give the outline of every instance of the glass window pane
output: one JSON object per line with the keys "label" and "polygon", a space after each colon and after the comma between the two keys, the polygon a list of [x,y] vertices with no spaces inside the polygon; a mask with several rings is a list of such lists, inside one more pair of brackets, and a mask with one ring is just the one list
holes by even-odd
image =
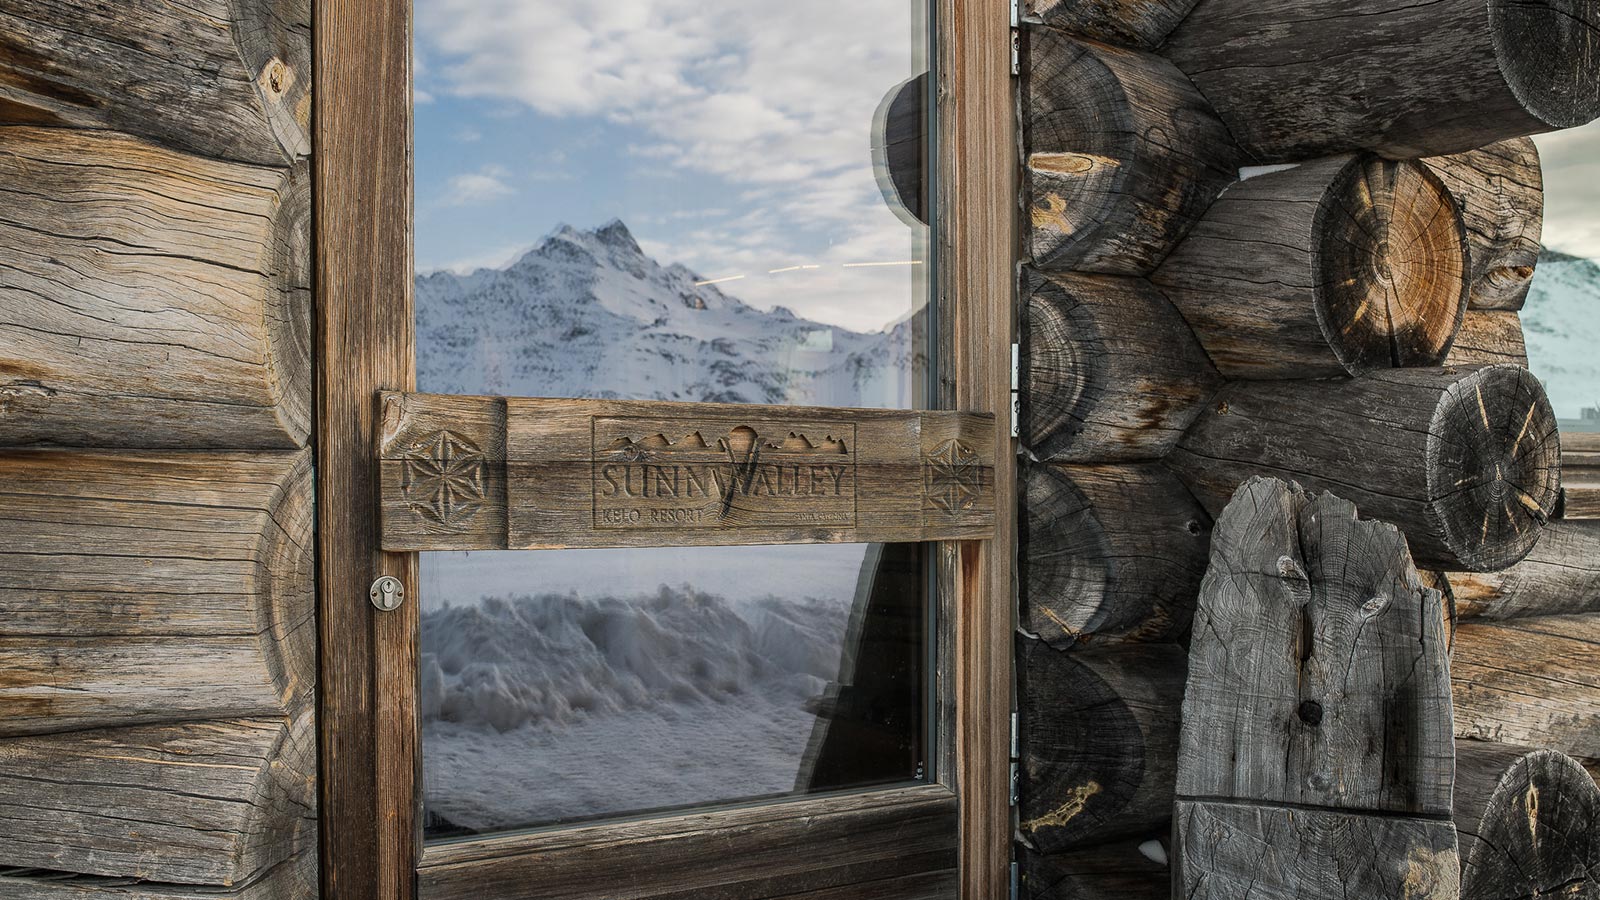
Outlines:
{"label": "glass window pane", "polygon": [[[559,0],[415,0],[416,319],[419,388],[431,392],[901,408],[924,406],[932,380],[929,231],[918,219],[925,206],[927,4],[898,0],[804,0],[752,9],[723,0],[630,0],[608,4]],[[805,546],[423,554],[421,679],[427,836],[441,838],[696,806],[929,778],[929,583],[926,551],[918,545]]]}
{"label": "glass window pane", "polygon": [[1535,136],[1543,171],[1545,210],[1541,252],[1521,317],[1531,370],[1545,385],[1563,433],[1600,432],[1600,357],[1595,351],[1600,345],[1600,122],[1577,129]]}

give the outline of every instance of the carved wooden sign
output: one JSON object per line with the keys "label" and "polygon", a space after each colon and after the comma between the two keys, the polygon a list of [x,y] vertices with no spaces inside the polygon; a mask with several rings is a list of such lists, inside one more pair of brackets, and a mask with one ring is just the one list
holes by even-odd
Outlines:
{"label": "carved wooden sign", "polygon": [[381,395],[382,544],[389,551],[989,539],[994,528],[994,416],[941,411],[872,410],[626,401],[532,399],[388,393]]}

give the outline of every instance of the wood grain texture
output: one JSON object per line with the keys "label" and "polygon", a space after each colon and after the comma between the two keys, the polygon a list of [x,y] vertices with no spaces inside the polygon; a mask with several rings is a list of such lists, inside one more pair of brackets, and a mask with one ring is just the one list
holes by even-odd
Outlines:
{"label": "wood grain texture", "polygon": [[0,459],[0,523],[9,537],[0,551],[0,613],[7,625],[0,642],[0,700],[9,712],[0,722],[0,734],[34,733],[183,718],[267,715],[297,708],[310,694],[315,668],[310,458],[308,453],[143,455],[65,451],[11,452]]}
{"label": "wood grain texture", "polygon": [[1177,641],[1188,631],[1200,582],[1205,570],[1212,521],[1175,476],[1157,464],[1113,466],[1026,466],[1022,473],[1023,513],[1019,529],[1018,566],[1019,627],[1059,649],[1125,642]]}
{"label": "wood grain texture", "polygon": [[1555,520],[1544,529],[1536,546],[1522,561],[1502,571],[1489,573],[1451,573],[1448,577],[1458,620],[1501,620],[1537,616],[1600,613],[1600,522],[1573,520]]}
{"label": "wood grain texture", "polygon": [[1020,896],[1026,900],[1167,900],[1170,896],[1171,875],[1167,864],[1164,833],[1159,839],[1153,835],[1144,840],[1136,839],[1058,854],[1046,855],[1024,850],[1020,854]]}
{"label": "wood grain texture", "polygon": [[1583,759],[1600,759],[1600,617],[1591,614],[1517,619],[1500,622],[1465,622],[1458,627],[1453,645],[1451,667],[1456,733],[1459,737],[1552,749]]}
{"label": "wood grain texture", "polygon": [[1497,365],[1479,368],[1399,369],[1377,371],[1361,378],[1322,382],[1238,382],[1227,387],[1194,425],[1168,460],[1214,516],[1250,474],[1265,474],[1294,479],[1314,490],[1331,490],[1354,500],[1365,514],[1401,526],[1418,563],[1434,569],[1493,571],[1515,564],[1531,550],[1555,509],[1560,472],[1560,451],[1553,413],[1536,378],[1518,366]]}
{"label": "wood grain texture", "polygon": [[1049,854],[1157,831],[1171,817],[1178,744],[1178,718],[1186,667],[1185,650],[1175,644],[1131,645],[1101,649],[1058,651],[1040,641],[1018,637],[1019,786],[1018,835],[1032,849]]}
{"label": "wood grain texture", "polygon": [[309,709],[291,721],[280,718],[222,720],[9,739],[0,748],[0,856],[10,865],[166,883],[227,887],[248,884],[302,853],[316,827],[314,727]]}
{"label": "wood grain texture", "polygon": [[1216,196],[1235,178],[1239,157],[1224,129],[1189,82],[1162,57],[1075,39],[1043,26],[1027,28],[1022,96],[1026,202],[1030,227],[1026,240],[1027,253],[1039,268],[1141,275],[1153,270]]}
{"label": "wood grain texture", "polygon": [[1234,185],[1219,199],[1151,277],[1186,318],[1223,375],[1230,378],[1299,379],[1355,374],[1379,368],[1437,365],[1444,360],[1467,307],[1467,235],[1455,203],[1438,178],[1419,163],[1386,161],[1367,155],[1332,157],[1257,176]]}
{"label": "wood grain texture", "polygon": [[1422,160],[1438,176],[1456,200],[1469,233],[1471,305],[1474,309],[1511,311],[1522,309],[1540,253],[1544,204],[1542,172],[1537,148],[1530,138],[1516,138],[1462,153]]}
{"label": "wood grain texture", "polygon": [[[502,900],[553,900],[590,895],[598,884],[606,884],[604,896],[621,900],[733,900],[740,898],[806,896],[838,891],[840,897],[875,896],[864,884],[889,879],[932,878],[937,890],[908,896],[950,897],[958,852],[955,797],[947,788],[931,785],[579,828],[534,835],[516,835],[428,847],[419,876],[421,894],[433,900],[492,897]],[[885,898],[908,895],[889,891]]]}
{"label": "wood grain texture", "polygon": [[1047,274],[1028,269],[1022,277],[1023,324],[1020,342],[1020,428],[1023,444],[1039,459],[1067,462],[1120,462],[1165,457],[1220,384],[1218,374],[1185,321],[1165,298],[1144,279],[1071,273]]}
{"label": "wood grain texture", "polygon": [[1253,478],[1244,484],[1218,520],[1191,643],[1178,774],[1179,795],[1404,815],[1448,815],[1454,752],[1451,728],[1449,670],[1440,593],[1422,586],[1401,534],[1392,524],[1358,518],[1355,505],[1329,494],[1311,494],[1272,478]]}
{"label": "wood grain texture", "polygon": [[1163,52],[1191,77],[1244,148],[1262,162],[1291,162],[1357,149],[1371,150],[1392,158],[1412,158],[1462,152],[1506,139],[1581,125],[1600,115],[1600,53],[1593,35],[1600,24],[1600,10],[1586,0],[1439,0],[1422,4],[1396,0],[1302,0],[1291,8],[1250,0],[1208,0],[1197,7],[1164,44]]}
{"label": "wood grain texture", "polygon": [[278,165],[309,154],[311,106],[310,7],[308,0],[200,0],[182,5],[143,0],[127,4],[57,3],[46,0],[7,0],[0,19],[0,122],[126,132],[169,146],[211,157],[264,165]]}
{"label": "wood grain texture", "polygon": [[1519,900],[1523,898],[1562,897],[1589,900],[1600,897],[1600,789],[1579,763],[1558,752],[1462,740],[1457,747],[1457,771],[1454,807],[1462,861],[1461,900]]}
{"label": "wood grain texture", "polygon": [[1444,363],[1448,366],[1470,366],[1503,363],[1510,363],[1525,367],[1529,364],[1520,315],[1513,310],[1481,309],[1468,308]]}
{"label": "wood grain texture", "polygon": [[[1017,170],[1017,107],[1012,78],[1009,22],[988,0],[937,0],[933,8],[937,32],[938,63],[936,96],[939,134],[936,205],[941,365],[941,407],[1000,415],[991,439],[996,463],[1015,458],[1006,415],[1011,405],[1010,348],[1014,336]],[[945,545],[941,578],[956,589],[949,599],[954,631],[940,658],[952,661],[945,695],[954,701],[945,714],[954,736],[952,757],[942,770],[960,797],[960,897],[964,900],[992,900],[1009,890],[1012,825],[1009,804],[1010,691],[1012,662],[1015,494],[1015,467],[998,464],[995,471],[996,529],[993,541]]]}
{"label": "wood grain texture", "polygon": [[172,884],[152,882],[130,877],[94,876],[40,869],[19,868],[0,870],[0,894],[11,900],[300,900],[317,895],[317,856],[314,848],[269,868],[263,873],[229,887]]}
{"label": "wood grain texture", "polygon": [[313,60],[319,86],[313,121],[316,184],[317,485],[320,724],[321,894],[334,900],[411,900],[419,838],[419,742],[416,710],[417,602],[380,615],[367,598],[370,583],[382,573],[399,577],[414,597],[417,588],[415,555],[385,554],[379,549],[376,457],[377,391],[413,389],[415,374],[411,213],[410,4],[399,0],[313,0]]}
{"label": "wood grain texture", "polygon": [[1042,24],[1069,34],[1123,47],[1155,49],[1196,4],[1199,0],[1023,0],[1021,14],[1025,22]]}
{"label": "wood grain texture", "polygon": [[1600,435],[1580,433],[1563,434],[1562,517],[1571,520],[1600,520]]}
{"label": "wood grain texture", "polygon": [[179,154],[129,137],[62,129],[0,126],[6,153],[0,156],[0,241],[6,260],[0,288],[0,445],[55,444],[148,448],[287,449],[306,444],[311,410],[310,311],[310,188],[308,168],[258,168]]}
{"label": "wood grain texture", "polygon": [[1326,810],[1308,810],[1179,799],[1174,821],[1178,836],[1175,857],[1174,895],[1191,900],[1346,900],[1350,898],[1406,898],[1410,900],[1459,900],[1460,879],[1456,834],[1450,822],[1408,817],[1378,817]]}
{"label": "wood grain texture", "polygon": [[390,550],[487,549],[916,541],[989,538],[994,528],[993,414],[692,403],[504,398],[386,393],[380,442],[383,546]]}

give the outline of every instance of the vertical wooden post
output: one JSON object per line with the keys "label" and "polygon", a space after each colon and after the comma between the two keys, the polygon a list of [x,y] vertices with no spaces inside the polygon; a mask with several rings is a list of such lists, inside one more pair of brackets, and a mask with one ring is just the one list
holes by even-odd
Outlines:
{"label": "vertical wooden post", "polygon": [[411,110],[409,86],[411,4],[406,0],[316,0],[314,62],[321,87],[314,114],[317,257],[318,387],[316,421],[320,643],[323,896],[332,900],[411,900],[417,853],[415,671],[417,604],[413,601],[392,612],[379,613],[368,600],[368,587],[379,574],[397,575],[415,595],[415,555],[380,553],[377,534],[376,391],[415,388],[411,290]]}
{"label": "vertical wooden post", "polygon": [[961,896],[967,900],[987,900],[1008,895],[1010,858],[1009,739],[1012,579],[1011,559],[1015,520],[1013,446],[1009,433],[1012,262],[1016,259],[1015,209],[1017,161],[1011,71],[1011,36],[1003,3],[993,0],[940,0],[935,8],[940,56],[937,66],[939,299],[945,355],[943,401],[954,409],[999,413],[996,435],[996,518],[1001,524],[993,541],[960,544],[959,566],[945,568],[947,579],[958,570],[960,599],[954,650],[956,716],[955,781],[961,797]]}

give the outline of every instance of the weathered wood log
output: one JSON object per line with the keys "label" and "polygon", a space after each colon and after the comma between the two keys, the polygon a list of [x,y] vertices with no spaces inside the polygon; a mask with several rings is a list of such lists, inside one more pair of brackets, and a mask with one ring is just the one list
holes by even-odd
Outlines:
{"label": "weathered wood log", "polygon": [[0,855],[9,865],[174,884],[229,886],[249,883],[316,844],[315,735],[309,709],[291,722],[281,718],[232,720],[107,730],[11,739],[0,746]]}
{"label": "weathered wood log", "polygon": [[1557,520],[1545,527],[1537,544],[1523,560],[1503,571],[1488,573],[1454,573],[1448,576],[1458,620],[1499,620],[1537,616],[1600,613],[1600,522]]}
{"label": "weathered wood log", "polygon": [[249,167],[174,153],[131,138],[58,129],[10,127],[0,130],[7,152],[0,157],[0,244],[7,262],[0,287],[0,445],[47,443],[131,447],[266,449],[303,446],[310,420],[310,184],[305,164],[289,170]]}
{"label": "weathered wood log", "polygon": [[1158,465],[1115,466],[1027,466],[1023,472],[1023,517],[1018,529],[1020,627],[1060,650],[1079,644],[1178,640],[1189,628],[1195,596],[1205,569],[1211,519],[1175,477]]}
{"label": "weathered wood log", "polygon": [[1024,320],[1020,344],[1020,428],[1023,442],[1037,458],[1073,462],[1112,462],[1162,458],[1167,454],[1221,384],[1216,372],[1185,321],[1165,298],[1144,279],[1082,274],[1044,274],[1029,269],[1023,276]]}
{"label": "weathered wood log", "polygon": [[1163,49],[1194,81],[1244,148],[1262,162],[1290,162],[1357,149],[1373,150],[1391,158],[1414,158],[1466,151],[1506,139],[1581,125],[1600,115],[1600,55],[1594,51],[1594,32],[1600,25],[1600,9],[1586,0],[1449,0],[1420,4],[1394,0],[1302,0],[1290,7],[1255,0],[1207,0],[1171,34]]}
{"label": "weathered wood log", "polygon": [[1022,21],[1029,23],[1038,23],[1068,34],[1122,47],[1150,50],[1157,48],[1200,0],[1022,0]]}
{"label": "weathered wood log", "polygon": [[1516,311],[1468,308],[1444,365],[1461,366],[1509,363],[1527,367],[1528,358],[1520,316]]}
{"label": "weathered wood log", "polygon": [[1544,202],[1542,174],[1537,147],[1525,136],[1461,153],[1422,160],[1438,176],[1455,199],[1467,226],[1470,254],[1470,302],[1473,309],[1518,310],[1524,305],[1540,252]]}
{"label": "weathered wood log", "polygon": [[1191,898],[1314,898],[1398,896],[1454,899],[1459,877],[1454,829],[1440,818],[1450,811],[1454,748],[1451,732],[1449,671],[1440,594],[1422,585],[1399,530],[1387,523],[1358,519],[1355,505],[1329,494],[1313,495],[1276,479],[1254,478],[1241,487],[1218,521],[1196,616],[1184,699],[1177,777],[1175,895]]}
{"label": "weathered wood log", "polygon": [[1160,644],[1062,652],[1034,639],[1018,638],[1020,782],[1019,834],[1032,849],[1045,854],[1154,832],[1171,818],[1178,721],[1185,667],[1185,651],[1175,644]]}
{"label": "weathered wood log", "polygon": [[1600,520],[1600,434],[1588,433],[1572,433],[1563,436],[1562,475],[1562,516],[1569,520]]}
{"label": "weathered wood log", "polygon": [[1117,274],[1147,274],[1157,265],[1217,195],[1235,178],[1239,157],[1222,126],[1184,76],[1162,57],[1077,40],[1046,27],[1029,28],[1023,92],[1026,194],[1029,204],[1028,253],[1036,265],[1048,269],[1070,269]]}
{"label": "weathered wood log", "polygon": [[1170,895],[1170,874],[1163,834],[1060,854],[1045,855],[1023,850],[1020,871],[1022,896],[1028,900],[1167,900]]}
{"label": "weathered wood log", "polygon": [[1522,900],[1541,897],[1600,898],[1600,789],[1582,766],[1562,753],[1471,741],[1458,742],[1454,818],[1460,838],[1462,869],[1461,900]]}
{"label": "weathered wood log", "polygon": [[1600,759],[1600,617],[1591,614],[1517,619],[1500,622],[1464,622],[1458,626],[1452,652],[1451,671],[1457,735],[1463,738],[1550,748],[1582,759]]}
{"label": "weathered wood log", "polygon": [[1213,516],[1252,473],[1296,479],[1310,489],[1335,491],[1354,500],[1367,515],[1400,525],[1419,564],[1444,570],[1496,571],[1514,564],[1528,554],[1555,508],[1560,477],[1560,451],[1555,418],[1539,382],[1527,370],[1507,364],[1470,369],[1385,369],[1357,379],[1322,382],[1237,382],[1225,388],[1168,459]]}
{"label": "weathered wood log", "polygon": [[275,865],[253,879],[227,887],[211,885],[182,885],[155,883],[132,877],[89,876],[38,869],[0,869],[0,895],[10,900],[303,900],[319,896],[318,858],[313,840],[307,849],[294,858]]}
{"label": "weathered wood log", "polygon": [[315,668],[311,470],[308,453],[142,455],[59,451],[11,452],[0,457],[0,620],[5,623],[0,649],[0,734],[34,733],[173,719],[273,714],[300,705],[311,690]]}
{"label": "weathered wood log", "polygon": [[0,122],[121,131],[146,137],[171,147],[213,157],[258,164],[277,164],[309,154],[311,101],[310,4],[307,0],[206,0],[178,5],[145,0],[114,6],[41,0],[8,0],[0,14]]}
{"label": "weathered wood log", "polygon": [[1332,157],[1251,178],[1231,187],[1151,277],[1185,316],[1224,377],[1274,379],[1357,374],[1375,368],[1437,365],[1444,360],[1466,309],[1467,235],[1456,205],[1438,178],[1420,163],[1385,161],[1369,155]]}

